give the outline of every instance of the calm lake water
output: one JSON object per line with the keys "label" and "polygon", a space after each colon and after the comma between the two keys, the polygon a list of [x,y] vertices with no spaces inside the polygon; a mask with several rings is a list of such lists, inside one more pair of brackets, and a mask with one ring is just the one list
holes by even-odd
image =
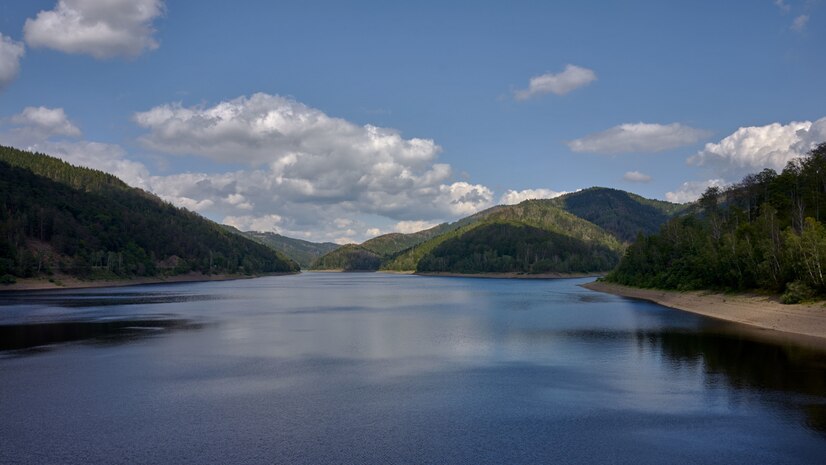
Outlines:
{"label": "calm lake water", "polygon": [[586,280],[507,280],[421,277],[400,275],[312,273],[239,281],[0,295],[0,463],[307,463],[466,463],[617,463],[640,464],[687,463],[749,464],[826,463],[826,352],[816,346],[794,345],[782,338],[651,304],[588,291],[577,286]]}

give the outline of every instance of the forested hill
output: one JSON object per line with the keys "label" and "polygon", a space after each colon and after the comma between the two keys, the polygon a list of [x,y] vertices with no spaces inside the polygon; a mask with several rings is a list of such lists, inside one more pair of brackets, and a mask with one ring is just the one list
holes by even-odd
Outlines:
{"label": "forested hill", "polygon": [[706,191],[689,214],[671,220],[655,235],[643,238],[629,248],[617,269],[605,279],[632,286],[688,290],[696,289],[755,290],[783,293],[782,300],[790,303],[826,295],[826,205],[826,144],[821,144],[803,158],[792,160],[780,174],[770,169],[745,177],[740,183],[725,189],[711,188]]}
{"label": "forested hill", "polygon": [[341,246],[331,242],[319,243],[302,240],[285,236],[271,232],[248,231],[242,232],[232,228],[236,232],[267,246],[282,253],[299,264],[302,269],[308,269],[318,258],[339,248]]}
{"label": "forested hill", "polygon": [[565,195],[551,200],[552,203],[579,217],[595,224],[609,232],[624,242],[633,242],[639,233],[648,234],[656,233],[662,224],[685,208],[685,205],[644,198],[638,195],[615,189],[599,187],[594,187]]}
{"label": "forested hill", "polygon": [[616,265],[623,250],[622,242],[606,231],[594,224],[565,211],[549,200],[528,200],[516,205],[504,206],[479,217],[459,228],[436,237],[406,251],[383,265],[384,269],[402,271],[468,273],[504,273],[595,272],[608,271]]}
{"label": "forested hill", "polygon": [[475,214],[453,223],[443,223],[428,229],[412,233],[391,233],[378,236],[368,240],[361,244],[349,244],[326,254],[316,260],[310,268],[318,270],[369,271],[375,271],[402,252],[418,245],[432,238],[448,233],[489,214],[502,207],[495,207]]}
{"label": "forested hill", "polygon": [[6,283],[17,277],[34,277],[56,273],[92,279],[102,279],[181,274],[189,272],[243,274],[298,271],[298,264],[265,246],[231,233],[220,226],[194,213],[175,207],[144,191],[130,187],[114,176],[98,171],[74,166],[49,156],[0,146],[0,275]]}
{"label": "forested hill", "polygon": [[524,273],[608,271],[617,263],[627,243],[640,232],[647,233],[654,232],[673,215],[681,211],[681,205],[647,199],[618,190],[602,188],[592,188],[555,199],[529,200],[516,205],[500,205],[451,223],[447,223],[415,234],[379,236],[362,244],[339,249],[319,259],[316,268],[352,270],[376,270],[472,273],[497,272],[519,272]]}

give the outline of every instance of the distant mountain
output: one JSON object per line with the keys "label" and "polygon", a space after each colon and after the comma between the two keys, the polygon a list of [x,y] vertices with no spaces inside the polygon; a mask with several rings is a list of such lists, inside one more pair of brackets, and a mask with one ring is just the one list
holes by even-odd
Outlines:
{"label": "distant mountain", "polygon": [[15,277],[32,277],[58,273],[85,278],[126,278],[136,276],[172,275],[196,271],[204,273],[251,274],[274,272],[293,272],[299,269],[296,263],[265,246],[227,231],[219,225],[185,209],[177,208],[153,195],[127,185],[114,176],[95,170],[73,166],[51,156],[0,146],[0,275],[7,282]]}
{"label": "distant mountain", "polygon": [[526,273],[607,271],[616,265],[624,248],[622,241],[596,225],[564,210],[551,200],[528,200],[519,204],[499,207],[476,215],[461,227],[432,239],[408,250],[384,264],[383,269],[402,271],[473,273],[494,272],[521,272]]}
{"label": "distant mountain", "polygon": [[[381,236],[321,258],[319,262],[329,269],[347,269],[471,273],[494,272],[509,272],[526,273],[607,271],[617,264],[628,243],[633,241],[638,233],[651,234],[670,218],[683,210],[683,205],[648,199],[619,190],[595,187],[553,199],[529,200],[516,205],[500,205],[451,223],[445,223],[429,230],[413,234]],[[347,261],[350,256],[358,259],[358,264]],[[383,245],[392,243],[394,247],[377,247],[377,243]],[[370,260],[365,260],[366,252],[370,252]],[[353,255],[354,251],[365,252]]]}
{"label": "distant mountain", "polygon": [[[413,233],[392,233],[381,235],[366,241],[360,245],[350,244],[327,254],[321,257],[313,264],[312,269],[321,270],[368,271],[377,271],[385,263],[392,259],[400,253],[424,242],[457,229],[474,220],[479,213],[453,223],[444,223],[431,228]],[[500,207],[494,207],[491,211]]]}
{"label": "distant mountain", "polygon": [[338,249],[341,245],[331,242],[319,243],[293,238],[270,232],[245,231],[241,234],[282,253],[298,263],[302,269],[309,269],[316,260],[322,256]]}
{"label": "distant mountain", "polygon": [[347,244],[321,257],[313,264],[312,269],[317,270],[363,271],[373,271],[378,270],[383,260],[382,256],[359,245],[353,244]]}

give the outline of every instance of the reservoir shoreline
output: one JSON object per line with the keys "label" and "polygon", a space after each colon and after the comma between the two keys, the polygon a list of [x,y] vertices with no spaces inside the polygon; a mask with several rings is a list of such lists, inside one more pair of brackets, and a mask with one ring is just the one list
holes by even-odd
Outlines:
{"label": "reservoir shoreline", "polygon": [[685,292],[638,288],[609,283],[594,281],[580,286],[593,291],[607,293],[629,298],[649,301],[671,308],[722,320],[747,325],[758,328],[811,337],[826,339],[826,307],[823,303],[813,304],[782,304],[772,297],[753,294],[724,294],[705,291],[689,291]]}
{"label": "reservoir shoreline", "polygon": [[128,279],[108,280],[83,280],[68,276],[54,276],[51,281],[45,278],[26,278],[18,279],[17,283],[0,286],[0,295],[4,292],[15,292],[84,289],[134,286],[148,284],[163,284],[188,283],[250,279],[261,277],[290,275],[298,273],[271,273],[259,275],[241,275],[223,274],[205,275],[201,273],[190,273],[180,275],[161,277],[141,277]]}

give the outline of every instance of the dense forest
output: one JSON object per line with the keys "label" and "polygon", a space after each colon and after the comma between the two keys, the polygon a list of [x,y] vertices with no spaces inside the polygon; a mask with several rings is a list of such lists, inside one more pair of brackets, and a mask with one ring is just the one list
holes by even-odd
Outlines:
{"label": "dense forest", "polygon": [[804,157],[792,160],[780,174],[770,169],[745,177],[741,182],[726,189],[709,188],[687,214],[669,221],[657,234],[650,236],[641,235],[627,251],[616,270],[605,278],[610,281],[633,286],[683,290],[710,289],[739,291],[758,290],[782,294],[781,301],[792,303],[826,295],[826,228],[823,223],[826,218],[826,144],[821,144]]}
{"label": "dense forest", "polygon": [[552,200],[550,202],[579,217],[595,224],[609,232],[622,241],[628,243],[633,242],[639,233],[648,234],[656,233],[666,221],[683,210],[685,205],[649,199],[623,191],[609,188],[593,187],[562,196]]}
{"label": "dense forest", "polygon": [[382,261],[382,256],[359,245],[353,244],[347,244],[319,258],[313,265],[313,269],[320,270],[364,271],[374,271],[379,269]]}
{"label": "dense forest", "polygon": [[438,245],[420,260],[417,267],[417,272],[488,273],[492,272],[505,273],[522,273],[529,274],[555,272],[567,273],[576,272],[596,272],[611,269],[617,264],[619,257],[617,251],[596,242],[586,242],[573,237],[526,225],[494,222],[477,227],[459,237],[452,238]]}
{"label": "dense forest", "polygon": [[58,273],[85,278],[104,278],[182,274],[187,272],[247,274],[298,271],[297,264],[265,246],[235,234],[196,214],[173,206],[144,191],[130,187],[115,177],[99,171],[76,167],[50,156],[0,146],[0,275],[5,283],[14,281],[15,277],[35,277]]}

